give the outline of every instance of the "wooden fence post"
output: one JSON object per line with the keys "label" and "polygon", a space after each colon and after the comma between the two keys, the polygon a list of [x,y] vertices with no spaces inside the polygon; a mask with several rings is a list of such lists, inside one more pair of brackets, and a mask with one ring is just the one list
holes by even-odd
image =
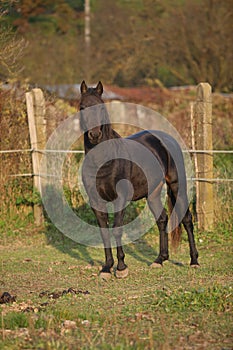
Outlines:
{"label": "wooden fence post", "polygon": [[[195,158],[195,166],[196,178],[199,178],[196,183],[196,191],[197,199],[196,206],[198,222],[198,229],[209,231],[213,229],[214,219],[213,187],[213,182],[210,180],[213,179],[213,154],[207,151],[213,149],[212,138],[212,97],[211,86],[207,83],[200,83],[197,87],[197,95],[196,102],[192,105],[191,114],[191,123],[193,138],[193,148],[197,150],[203,150],[207,152],[196,153]],[[203,180],[205,179],[211,179],[209,180]]]}
{"label": "wooden fence post", "polygon": [[[45,102],[44,98],[43,93],[40,89],[36,88],[31,91],[26,93],[26,100],[28,119],[31,148],[33,149],[32,154],[33,179],[33,186],[40,194],[41,192],[39,174],[39,169],[41,157],[41,154],[33,150],[44,149],[46,144],[46,130],[45,107]],[[43,223],[43,211],[41,205],[35,203],[33,207],[34,218],[35,224],[38,226]]]}

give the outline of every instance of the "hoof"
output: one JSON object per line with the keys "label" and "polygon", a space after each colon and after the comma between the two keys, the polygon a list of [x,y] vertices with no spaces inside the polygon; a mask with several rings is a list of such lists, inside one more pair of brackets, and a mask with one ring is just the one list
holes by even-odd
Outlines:
{"label": "hoof", "polygon": [[150,267],[155,268],[162,268],[163,267],[162,264],[154,262],[150,265]]}
{"label": "hoof", "polygon": [[200,265],[198,264],[191,264],[190,267],[193,268],[200,268]]}
{"label": "hoof", "polygon": [[127,277],[128,273],[128,268],[123,269],[125,270],[116,270],[116,277],[119,278],[123,278]]}
{"label": "hoof", "polygon": [[112,275],[110,274],[112,273],[106,272],[100,272],[99,276],[101,280],[105,280],[106,281],[110,279]]}

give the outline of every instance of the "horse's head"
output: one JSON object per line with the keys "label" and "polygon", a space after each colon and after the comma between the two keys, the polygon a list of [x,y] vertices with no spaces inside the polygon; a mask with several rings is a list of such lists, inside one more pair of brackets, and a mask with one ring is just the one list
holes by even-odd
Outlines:
{"label": "horse's head", "polygon": [[93,144],[97,144],[102,141],[103,135],[103,127],[107,122],[107,113],[104,105],[104,101],[102,99],[103,90],[103,86],[100,81],[95,88],[89,87],[86,85],[85,81],[82,81],[80,91],[81,91],[80,110],[80,124],[83,131],[87,134],[89,141]]}

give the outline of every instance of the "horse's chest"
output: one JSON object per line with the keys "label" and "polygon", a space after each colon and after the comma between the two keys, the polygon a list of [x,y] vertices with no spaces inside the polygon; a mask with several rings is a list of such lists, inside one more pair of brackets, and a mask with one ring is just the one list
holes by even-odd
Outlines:
{"label": "horse's chest", "polygon": [[96,180],[96,188],[101,198],[107,201],[112,201],[116,199],[117,197],[116,185],[118,181],[118,175],[115,169],[109,170],[99,169],[101,170],[97,173]]}

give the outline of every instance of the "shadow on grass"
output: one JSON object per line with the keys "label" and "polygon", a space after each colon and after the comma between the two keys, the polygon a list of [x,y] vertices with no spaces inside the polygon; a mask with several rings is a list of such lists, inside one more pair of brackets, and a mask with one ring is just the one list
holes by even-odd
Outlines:
{"label": "shadow on grass", "polygon": [[[67,254],[78,261],[82,261],[93,266],[93,265],[97,264],[102,265],[104,261],[104,252],[103,248],[98,248],[103,256],[102,260],[98,259],[94,259],[89,251],[89,247],[80,244],[75,242],[61,233],[51,224],[47,224],[47,229],[45,233],[47,239],[47,243],[53,246],[60,251],[65,254]],[[138,261],[149,266],[155,259],[158,253],[145,239],[141,238],[141,239],[135,242],[128,245],[124,245],[123,247],[127,260],[127,255],[129,255]],[[113,248],[114,261],[116,261],[116,248]]]}
{"label": "shadow on grass", "polygon": [[61,252],[65,254],[67,254],[78,261],[82,261],[91,265],[94,265],[94,261],[90,255],[86,246],[77,243],[67,237],[59,231],[50,223],[48,223],[46,232],[45,232],[47,240],[47,243],[53,246]]}
{"label": "shadow on grass", "polygon": [[134,244],[124,246],[125,253],[128,254],[138,261],[149,266],[151,265],[156,258],[158,254],[158,252],[149,244],[145,238],[142,238],[133,243]]}
{"label": "shadow on grass", "polygon": [[[99,259],[93,259],[90,252],[90,247],[77,243],[64,235],[55,228],[52,223],[48,223],[46,232],[47,242],[63,253],[67,254],[73,258],[78,261],[82,261],[93,266],[94,264],[102,265],[104,261],[104,253],[103,248],[98,248],[101,252],[102,257]],[[122,246],[126,255],[126,262],[127,260],[127,255],[129,255],[136,260],[141,263],[150,266],[155,260],[159,253],[153,246],[155,243],[158,232],[154,232],[153,234],[151,233],[146,234],[145,236],[130,244]],[[93,225],[97,225],[96,219],[91,209],[87,209],[86,205],[74,209],[78,216]],[[126,221],[131,220],[138,215],[138,213],[135,207],[131,205],[130,209],[130,213],[126,213]],[[169,260],[170,263],[180,267],[184,265],[180,262],[172,260]],[[116,262],[116,250],[114,247],[113,250],[114,259]],[[114,220],[110,216],[110,223]]]}

